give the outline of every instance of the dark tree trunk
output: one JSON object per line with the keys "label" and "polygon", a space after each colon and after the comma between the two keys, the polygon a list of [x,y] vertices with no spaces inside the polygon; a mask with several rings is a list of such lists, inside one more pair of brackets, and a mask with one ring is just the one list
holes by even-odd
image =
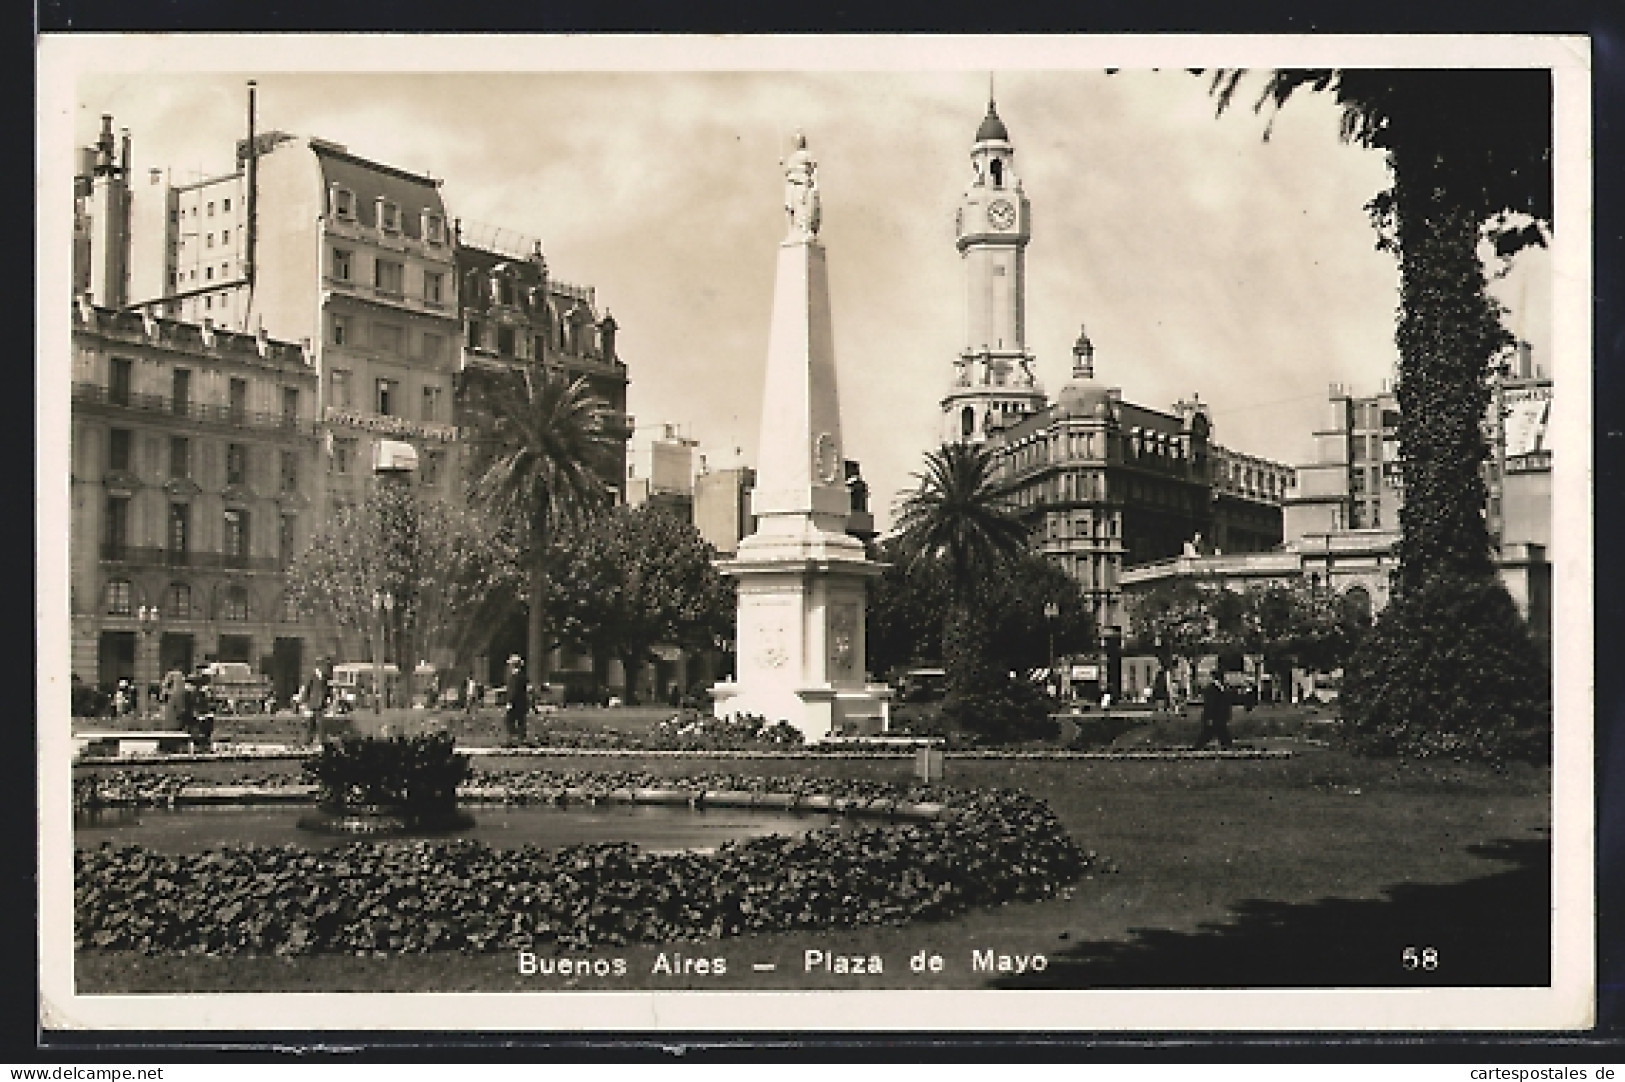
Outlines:
{"label": "dark tree trunk", "polygon": [[533,686],[545,681],[544,667],[547,648],[545,608],[540,599],[545,596],[546,578],[546,568],[539,551],[533,558],[528,573],[530,599],[528,609],[527,634],[527,656],[526,661],[528,682]]}

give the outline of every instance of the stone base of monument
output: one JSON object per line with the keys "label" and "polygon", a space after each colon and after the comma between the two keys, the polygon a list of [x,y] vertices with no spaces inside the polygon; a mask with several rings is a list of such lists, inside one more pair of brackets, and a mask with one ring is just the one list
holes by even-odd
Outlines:
{"label": "stone base of monument", "polygon": [[827,686],[775,688],[759,686],[748,689],[737,683],[719,683],[711,687],[714,717],[725,718],[737,715],[762,717],[770,724],[782,721],[797,729],[808,744],[831,738],[882,735],[889,730],[889,709],[892,689],[885,684],[861,685],[851,688],[835,688]]}
{"label": "stone base of monument", "polygon": [[301,817],[296,824],[300,829],[336,836],[377,837],[441,833],[463,829],[475,823],[473,816],[456,808],[413,809],[402,805],[382,804],[335,805],[322,803],[314,812]]}

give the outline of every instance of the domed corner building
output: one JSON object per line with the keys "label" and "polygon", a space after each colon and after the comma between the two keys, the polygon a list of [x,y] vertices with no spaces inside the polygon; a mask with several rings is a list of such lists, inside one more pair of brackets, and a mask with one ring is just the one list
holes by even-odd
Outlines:
{"label": "domed corner building", "polygon": [[1035,375],[1035,359],[1025,340],[1025,252],[1031,237],[1030,203],[1015,167],[1015,147],[992,99],[970,148],[973,176],[956,211],[957,243],[965,273],[965,335],[941,409],[944,440],[987,443],[1038,550],[1057,562],[1080,584],[1102,635],[1105,666],[1096,666],[1098,689],[1134,697],[1149,683],[1156,664],[1152,658],[1122,658],[1120,648],[1127,626],[1124,599],[1125,580],[1160,581],[1180,573],[1184,561],[1224,562],[1225,568],[1204,567],[1204,578],[1288,580],[1302,574],[1296,554],[1282,552],[1282,502],[1293,482],[1291,467],[1217,446],[1208,407],[1195,396],[1164,411],[1124,401],[1120,390],[1095,378],[1095,346],[1082,330],[1073,348],[1072,377],[1050,401]]}

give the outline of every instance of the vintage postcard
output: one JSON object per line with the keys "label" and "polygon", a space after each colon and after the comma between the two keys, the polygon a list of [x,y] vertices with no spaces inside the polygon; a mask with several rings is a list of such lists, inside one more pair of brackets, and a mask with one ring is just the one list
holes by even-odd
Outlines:
{"label": "vintage postcard", "polygon": [[367,1031],[1548,1031],[1594,1023],[1590,492],[1590,46],[1579,37],[711,37],[47,35],[40,42],[38,211],[40,1020],[46,1030]]}

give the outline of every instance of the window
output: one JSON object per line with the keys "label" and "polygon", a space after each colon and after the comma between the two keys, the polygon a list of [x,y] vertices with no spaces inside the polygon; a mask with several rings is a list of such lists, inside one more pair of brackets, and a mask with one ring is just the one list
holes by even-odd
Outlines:
{"label": "window", "polygon": [[115,550],[121,549],[128,543],[129,498],[121,496],[109,496],[106,503],[106,509],[104,541],[108,547]]}
{"label": "window", "polygon": [[107,583],[105,597],[107,614],[128,616],[132,614],[133,608],[133,589],[131,583],[127,580],[112,580]]}
{"label": "window", "polygon": [[189,551],[189,505],[183,502],[174,502],[169,505],[168,534],[168,550],[174,554],[183,554]]}
{"label": "window", "polygon": [[215,203],[211,201],[207,203],[207,215],[212,217],[215,213]]}
{"label": "window", "polygon": [[230,230],[223,230],[221,234],[221,243],[223,247],[228,245],[230,240]]}
{"label": "window", "polygon": [[532,344],[533,352],[533,357],[538,360],[542,360],[545,356],[546,338],[542,335],[533,336]]}
{"label": "window", "polygon": [[109,401],[115,405],[129,406],[133,377],[133,362],[125,358],[113,357],[110,361]]}
{"label": "window", "polygon": [[422,359],[428,362],[439,362],[444,358],[445,340],[443,336],[426,332],[422,337]]}
{"label": "window", "polygon": [[229,382],[229,412],[230,422],[235,425],[245,424],[247,408],[247,380],[240,378],[231,378]]}
{"label": "window", "polygon": [[224,212],[229,212],[231,209],[231,199],[229,198],[224,199],[222,208]]}
{"label": "window", "polygon": [[386,378],[380,378],[375,381],[375,412],[380,415],[388,416],[393,415],[393,407],[397,406],[396,392],[398,385],[398,381]]}
{"label": "window", "polygon": [[516,340],[514,328],[504,326],[497,329],[497,351],[499,355],[506,357],[513,356],[515,352]]}
{"label": "window", "polygon": [[295,553],[295,516],[291,514],[284,514],[279,517],[278,550],[279,565],[283,567],[289,566],[293,560]]}
{"label": "window", "polygon": [[165,616],[173,618],[188,618],[191,614],[191,594],[190,587],[183,583],[173,583],[167,588],[164,598],[163,611]]}
{"label": "window", "polygon": [[347,189],[340,187],[335,187],[332,191],[332,205],[334,216],[343,219],[353,219],[355,215],[354,201],[354,193]]}
{"label": "window", "polygon": [[424,300],[437,305],[442,301],[443,275],[435,272],[424,272]]}
{"label": "window", "polygon": [[431,244],[438,245],[444,243],[445,235],[444,218],[438,214],[425,213],[423,220],[423,228],[424,238]]}
{"label": "window", "polygon": [[226,556],[238,559],[246,558],[249,550],[248,535],[248,511],[229,507],[224,513],[224,551]]}
{"label": "window", "polygon": [[334,439],[332,457],[332,472],[339,474],[349,474],[352,470],[356,455],[358,442],[356,438],[343,437]]}
{"label": "window", "polygon": [[401,354],[402,330],[398,325],[380,323],[374,323],[372,327],[371,343],[374,349],[397,356]]}
{"label": "window", "polygon": [[238,584],[233,584],[225,588],[222,598],[220,617],[224,621],[242,622],[248,620],[249,616],[248,598],[246,589]]}
{"label": "window", "polygon": [[210,266],[205,268],[205,280],[213,280],[214,272],[214,268]]}
{"label": "window", "polygon": [[379,228],[387,232],[400,232],[400,210],[399,205],[391,201],[380,199],[378,205]]}
{"label": "window", "polygon": [[352,393],[351,371],[343,369],[333,369],[330,373],[330,389],[329,396],[332,405],[341,408],[351,408],[353,404]]}
{"label": "window", "polygon": [[380,259],[375,262],[374,286],[381,292],[399,294],[403,293],[404,265],[397,261]]}
{"label": "window", "polygon": [[334,248],[333,253],[333,277],[338,280],[347,282],[353,280],[353,254],[350,250]]}
{"label": "window", "polygon": [[246,483],[247,463],[246,445],[238,443],[228,443],[226,451],[226,485],[242,485]]}
{"label": "window", "polygon": [[330,316],[330,340],[332,344],[342,346],[347,344],[349,340],[349,322],[347,317],[334,314]]}
{"label": "window", "polygon": [[213,232],[206,234],[206,247],[212,248],[214,245],[214,235]]}
{"label": "window", "polygon": [[213,296],[206,296],[204,299],[206,310],[212,310],[213,304]]}
{"label": "window", "polygon": [[220,267],[221,277],[224,278],[228,276],[229,272],[229,263],[222,263]]}
{"label": "window", "polygon": [[299,476],[299,456],[297,451],[283,450],[280,454],[280,491],[284,493],[292,493],[297,491]]}
{"label": "window", "polygon": [[128,472],[130,468],[132,433],[129,429],[115,428],[110,430],[108,468],[110,472]]}
{"label": "window", "polygon": [[169,442],[169,478],[179,480],[186,479],[190,477],[189,460],[189,438],[182,436],[171,436]]}
{"label": "window", "polygon": [[422,391],[422,421],[433,422],[439,420],[440,408],[441,388],[436,386],[423,386]]}
{"label": "window", "polygon": [[282,392],[282,419],[284,427],[295,427],[298,421],[300,393],[298,388],[283,387]]}
{"label": "window", "polygon": [[471,349],[481,349],[482,331],[481,323],[475,320],[470,320],[467,325],[466,332],[466,346]]}

